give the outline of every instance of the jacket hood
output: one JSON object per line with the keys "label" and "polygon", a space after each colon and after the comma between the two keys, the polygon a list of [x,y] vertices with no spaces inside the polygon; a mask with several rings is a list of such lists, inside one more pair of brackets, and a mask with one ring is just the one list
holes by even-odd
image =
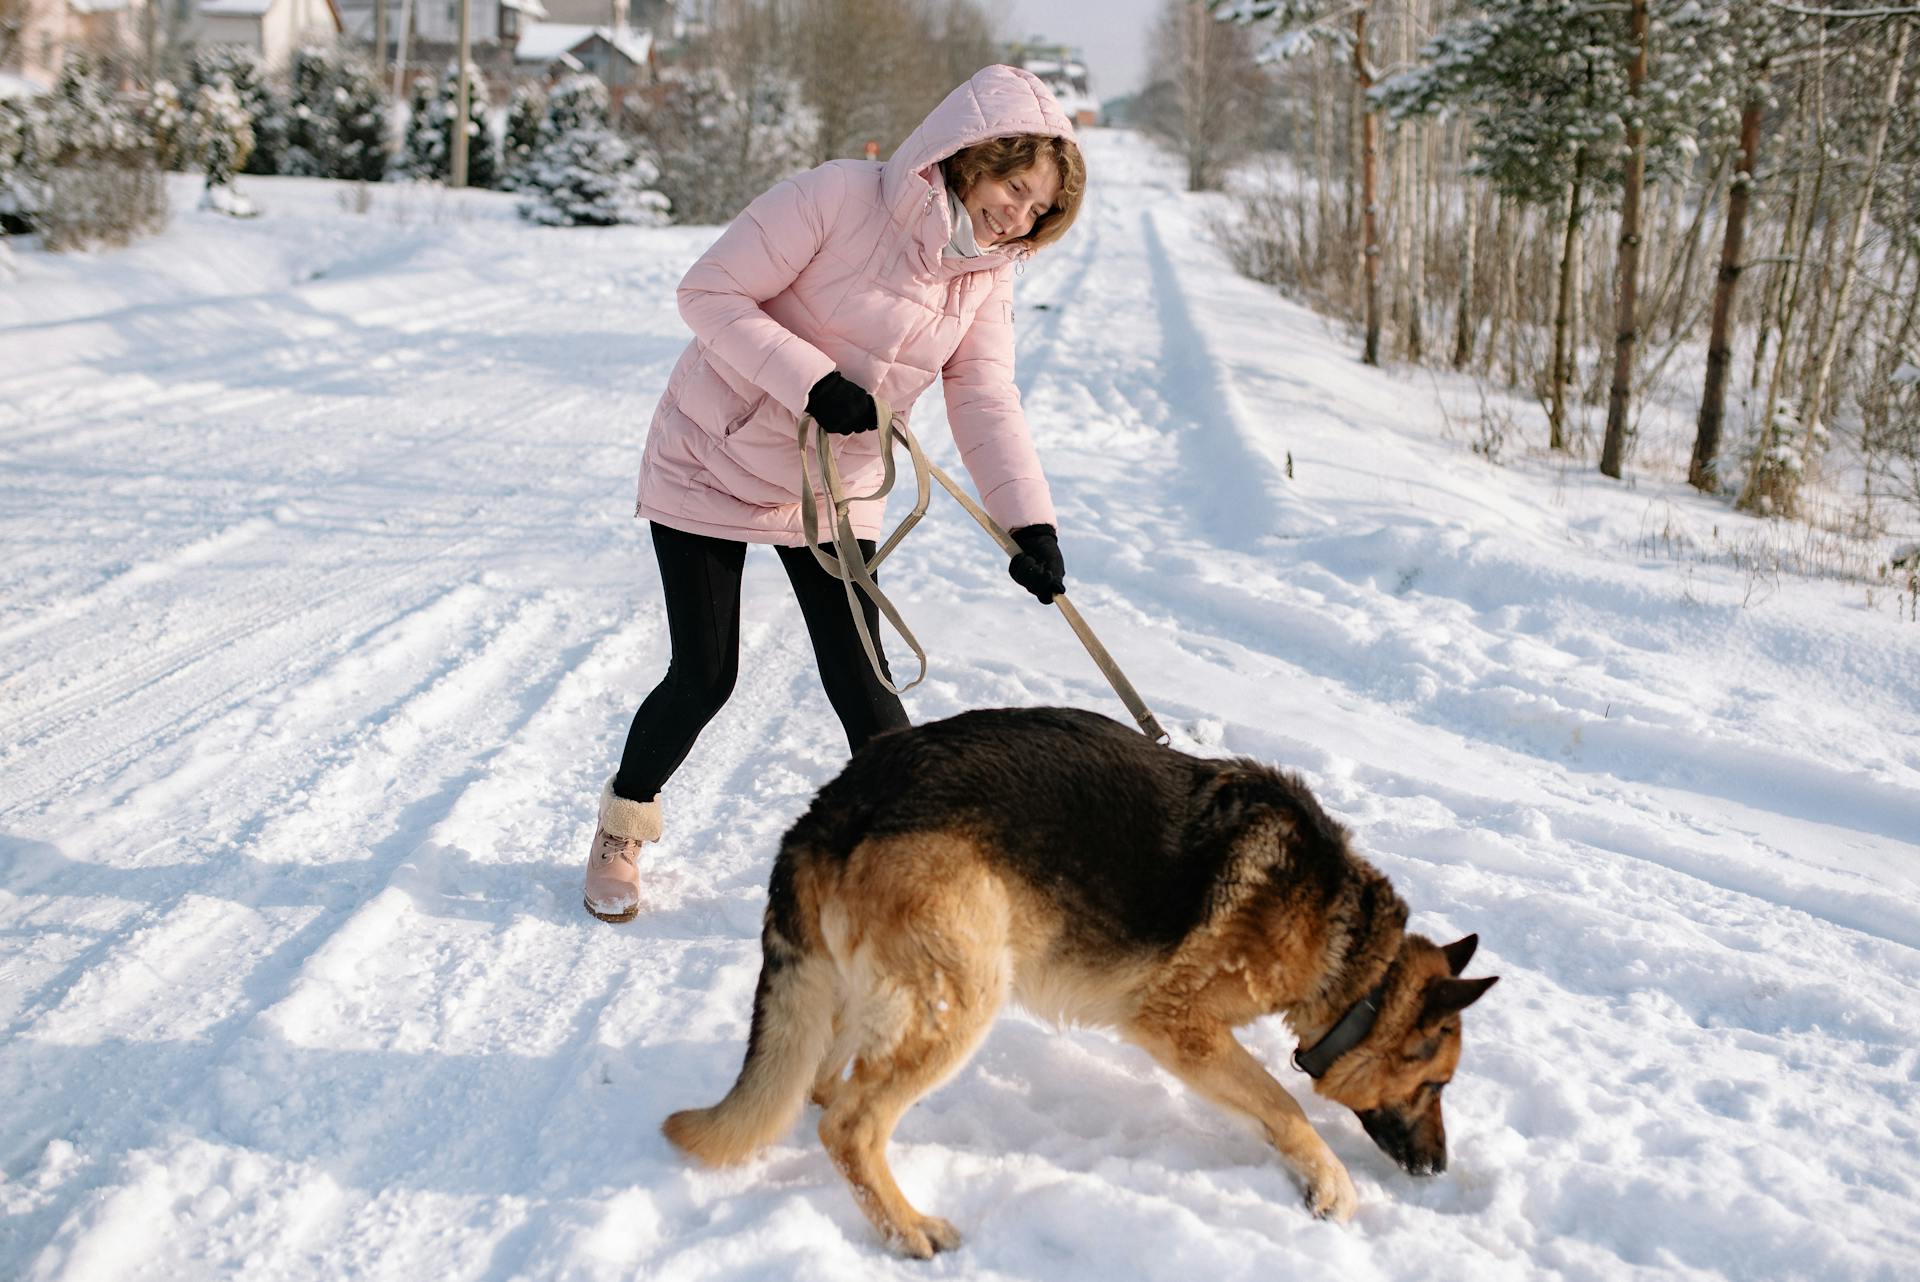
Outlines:
{"label": "jacket hood", "polygon": [[1048,135],[1076,140],[1072,122],[1044,82],[1027,70],[1004,65],[993,65],[982,69],[953,90],[894,152],[882,169],[883,199],[897,217],[904,217],[922,200],[932,180],[929,168],[964,148],[989,139],[1024,134]]}

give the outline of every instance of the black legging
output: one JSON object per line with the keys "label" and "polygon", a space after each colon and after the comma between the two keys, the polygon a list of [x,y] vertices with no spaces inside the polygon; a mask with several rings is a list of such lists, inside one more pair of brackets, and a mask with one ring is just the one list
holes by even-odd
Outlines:
{"label": "black legging", "polygon": [[[700,732],[730,697],[738,671],[740,600],[746,543],[693,534],[652,522],[651,531],[663,585],[671,651],[668,672],[635,713],[613,789],[619,797],[651,800],[689,754]],[[820,567],[807,547],[777,547],[807,625],[824,689],[854,752],[877,733],[910,725],[901,701],[875,677],[851,618],[842,584]],[[877,651],[881,648],[876,606],[861,593],[860,599]],[[862,556],[871,557],[875,544],[860,539]]]}

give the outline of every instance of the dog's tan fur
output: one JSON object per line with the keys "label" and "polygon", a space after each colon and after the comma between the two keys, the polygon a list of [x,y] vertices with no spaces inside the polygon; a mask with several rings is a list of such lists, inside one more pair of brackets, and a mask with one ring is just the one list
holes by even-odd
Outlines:
{"label": "dog's tan fur", "polygon": [[1233,1030],[1270,1013],[1286,1016],[1305,1046],[1317,1041],[1363,993],[1386,981],[1374,1031],[1316,1084],[1316,1090],[1358,1111],[1388,1110],[1444,1163],[1438,1087],[1454,1070],[1460,1047],[1458,1011],[1490,982],[1453,980],[1464,955],[1402,932],[1406,911],[1377,872],[1357,858],[1330,906],[1324,889],[1267,875],[1295,835],[1287,814],[1266,813],[1239,833],[1205,919],[1169,950],[1139,950],[1093,939],[1046,883],[1010,868],[988,826],[959,821],[933,829],[865,838],[843,857],[789,838],[775,882],[789,869],[793,912],[768,915],[753,1038],[741,1077],[719,1106],[671,1115],[663,1129],[674,1145],[708,1164],[736,1162],[786,1130],[807,1094],[823,1108],[819,1136],[871,1223],[904,1253],[923,1258],[959,1243],[953,1226],[912,1207],[890,1175],[884,1148],[903,1111],[965,1063],[1008,998],[1055,1022],[1112,1027],[1204,1098],[1253,1122],[1300,1180],[1313,1213],[1345,1221],[1357,1205],[1352,1181],[1296,1101],[1238,1041]]}

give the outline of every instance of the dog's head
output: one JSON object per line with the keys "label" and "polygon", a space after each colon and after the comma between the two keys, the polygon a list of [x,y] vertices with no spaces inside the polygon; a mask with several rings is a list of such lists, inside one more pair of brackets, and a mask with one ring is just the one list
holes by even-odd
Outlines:
{"label": "dog's head", "polygon": [[1459,979],[1478,942],[1473,934],[1443,948],[1418,935],[1406,935],[1389,970],[1374,1027],[1360,1043],[1334,1061],[1314,1087],[1321,1094],[1354,1110],[1372,1140],[1409,1174],[1426,1175],[1444,1171],[1447,1162],[1441,1095],[1455,1071],[1461,1052],[1461,1012],[1494,985],[1498,977]]}

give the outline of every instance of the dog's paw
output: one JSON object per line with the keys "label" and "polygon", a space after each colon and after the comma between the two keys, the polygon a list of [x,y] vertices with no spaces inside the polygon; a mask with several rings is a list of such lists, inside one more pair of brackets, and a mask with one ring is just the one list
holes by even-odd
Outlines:
{"label": "dog's paw", "polygon": [[1307,1181],[1305,1200],[1308,1207],[1315,1217],[1342,1223],[1349,1221],[1357,1210],[1357,1194],[1345,1167],[1333,1161]]}
{"label": "dog's paw", "polygon": [[898,1229],[893,1235],[895,1243],[901,1253],[911,1258],[929,1259],[939,1252],[954,1250],[961,1244],[961,1236],[951,1223],[939,1217],[921,1216],[913,1224]]}
{"label": "dog's paw", "polygon": [[833,1078],[815,1083],[808,1094],[811,1103],[823,1110],[830,1107],[841,1083],[841,1079]]}

